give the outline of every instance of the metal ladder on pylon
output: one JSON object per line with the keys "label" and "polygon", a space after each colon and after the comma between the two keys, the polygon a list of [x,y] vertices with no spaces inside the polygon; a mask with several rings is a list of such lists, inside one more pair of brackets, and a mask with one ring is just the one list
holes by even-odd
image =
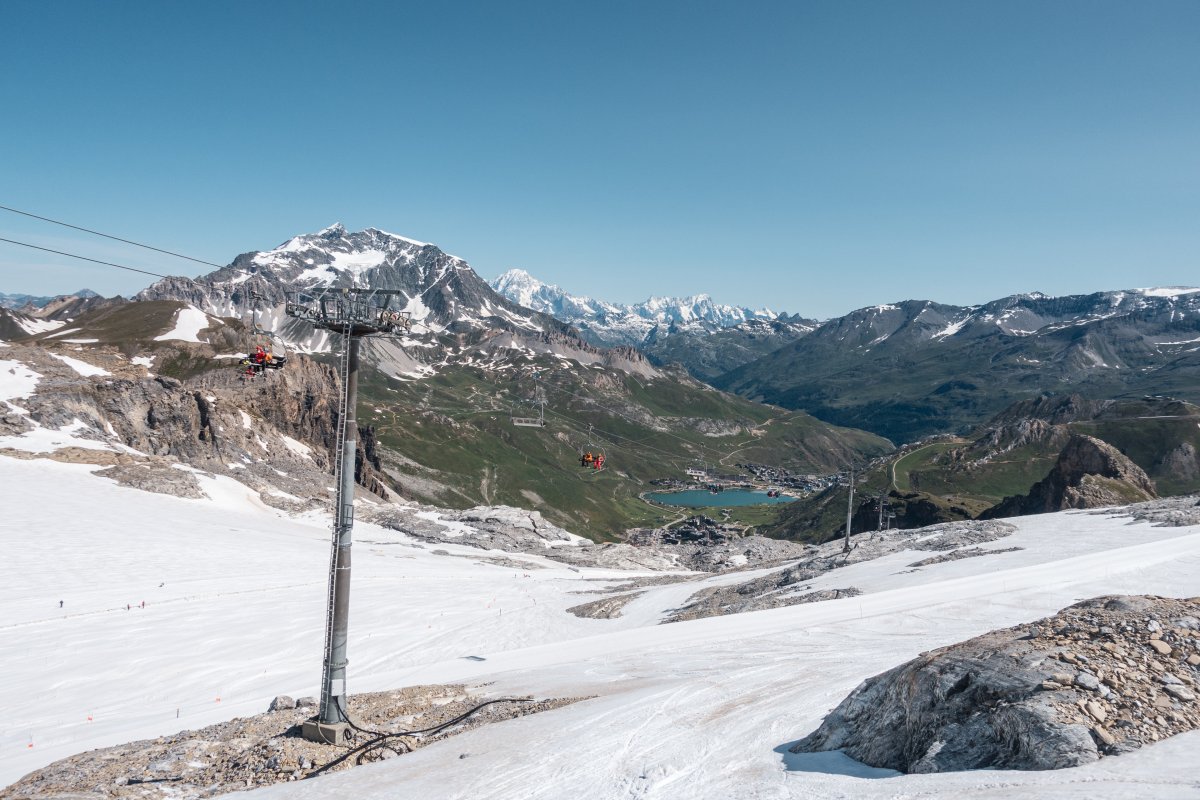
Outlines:
{"label": "metal ladder on pylon", "polygon": [[346,429],[345,422],[348,413],[349,389],[350,324],[346,323],[342,336],[342,348],[339,358],[339,371],[341,386],[335,453],[334,471],[336,491],[331,543],[326,626],[322,680],[322,695],[329,681],[333,646],[333,618],[338,577],[336,569],[339,543],[343,531],[338,522],[343,517],[339,513],[341,504],[347,502],[342,496],[342,486],[341,473],[343,469],[346,443]]}

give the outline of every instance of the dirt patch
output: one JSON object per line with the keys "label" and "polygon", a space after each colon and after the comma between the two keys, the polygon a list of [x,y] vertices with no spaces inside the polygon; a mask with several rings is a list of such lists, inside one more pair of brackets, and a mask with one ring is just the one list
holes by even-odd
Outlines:
{"label": "dirt patch", "polygon": [[604,619],[613,619],[621,616],[624,607],[633,600],[641,596],[645,592],[633,592],[631,593],[598,600],[568,608],[567,611],[581,618]]}
{"label": "dirt patch", "polygon": [[0,800],[21,800],[25,798],[125,798],[186,800],[204,798],[290,781],[309,779],[362,764],[392,758],[477,727],[568,705],[582,698],[490,698],[462,685],[410,687],[395,691],[353,695],[349,703],[350,715],[358,728],[348,746],[314,743],[301,738],[301,722],[316,715],[313,701],[301,699],[299,708],[288,698],[277,698],[267,713],[223,722],[201,729],[87,752],[63,759],[28,775],[0,793]]}
{"label": "dirt patch", "polygon": [[1020,547],[1014,547],[998,549],[986,549],[974,547],[969,547],[945,553],[911,563],[908,567],[913,568],[933,565],[963,559],[1001,553],[1019,551],[1025,549]]}
{"label": "dirt patch", "polygon": [[686,605],[675,610],[662,620],[662,624],[818,602],[856,596],[863,593],[857,587],[850,587],[803,592],[810,586],[803,586],[792,588],[794,573],[786,571],[782,573],[775,573],[753,581],[737,585],[705,588],[690,597]]}

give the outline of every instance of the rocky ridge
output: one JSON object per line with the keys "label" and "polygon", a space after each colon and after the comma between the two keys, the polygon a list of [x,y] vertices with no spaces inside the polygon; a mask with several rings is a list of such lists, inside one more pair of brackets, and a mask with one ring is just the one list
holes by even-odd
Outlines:
{"label": "rocky ridge", "polygon": [[841,750],[865,764],[906,772],[940,772],[973,769],[1053,769],[1076,766],[1121,753],[1200,726],[1197,685],[1200,680],[1200,598],[1182,599],[1142,596],[1087,599],[1037,622],[997,631],[930,652],[862,683],[826,717],[819,728],[791,747],[791,753]]}
{"label": "rocky ridge", "polygon": [[634,570],[694,572],[709,573],[795,558],[807,552],[805,545],[758,536],[729,536],[716,539],[701,537],[696,541],[680,541],[667,529],[659,533],[669,541],[656,540],[653,532],[640,530],[633,532],[628,542],[598,543],[570,533],[546,520],[540,513],[506,506],[484,506],[458,511],[410,505],[386,507],[368,514],[367,519],[388,528],[400,531],[424,542],[462,544],[508,552],[537,554],[571,566]]}
{"label": "rocky ridge", "polygon": [[980,306],[958,307],[918,299],[864,308],[825,322],[801,338],[713,380],[714,385],[754,399],[808,412],[825,421],[869,430],[896,442],[911,442],[932,434],[970,430],[1014,403],[1051,391],[1057,394],[1076,392],[1091,399],[1170,394],[1195,402],[1200,356],[1196,344],[1200,328],[1200,288],[1129,290],[1060,297],[1031,293],[1002,298]]}
{"label": "rocky ridge", "polygon": [[981,514],[979,518],[988,519],[1050,512],[1068,509],[1099,508],[1145,501],[1156,497],[1154,486],[1144,471],[1111,445],[1096,438],[1080,434],[1073,434],[1063,449],[1050,473],[1032,487],[1027,495],[1009,497]]}
{"label": "rocky ridge", "polygon": [[[811,581],[833,571],[852,564],[869,561],[903,550],[935,551],[946,554],[941,560],[953,560],[952,553],[968,552],[959,558],[986,555],[1007,550],[985,550],[976,546],[1011,535],[1017,529],[1008,523],[964,521],[930,526],[918,530],[895,530],[855,536],[850,552],[845,552],[843,541],[833,541],[819,546],[807,545],[803,556],[779,570],[748,581],[703,589],[695,593],[663,621],[672,622],[760,610],[855,596],[862,592],[853,586],[814,590]],[[743,568],[761,568],[769,564],[761,562],[752,564],[747,560]]]}
{"label": "rocky ridge", "polygon": [[[153,364],[180,358],[209,359],[214,356],[207,345],[179,342],[158,352],[154,358],[130,359],[116,348],[72,348],[68,345],[10,346],[3,351],[6,361],[28,374],[31,388],[24,396],[0,402],[0,453],[19,458],[42,457],[106,467],[99,474],[135,488],[186,497],[202,497],[198,475],[219,475],[233,478],[256,490],[263,503],[293,511],[325,505],[337,419],[338,377],[332,369],[302,356],[294,356],[287,369],[249,380],[237,369],[204,372],[184,380],[153,373]],[[360,431],[359,483],[381,495],[388,493],[372,453],[374,444],[370,428]]]}

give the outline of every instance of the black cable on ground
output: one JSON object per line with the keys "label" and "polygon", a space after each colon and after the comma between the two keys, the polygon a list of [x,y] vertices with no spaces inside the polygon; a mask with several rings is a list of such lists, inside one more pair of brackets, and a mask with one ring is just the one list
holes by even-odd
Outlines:
{"label": "black cable on ground", "polygon": [[533,698],[500,698],[482,703],[446,722],[418,730],[393,732],[375,731],[363,728],[352,722],[340,704],[339,709],[343,718],[352,729],[374,737],[364,743],[352,746],[344,753],[333,760],[305,775],[303,779],[315,778],[356,755],[365,755],[369,750],[390,738],[424,734],[436,734],[467,719],[486,707],[500,703],[510,703],[533,702]]}

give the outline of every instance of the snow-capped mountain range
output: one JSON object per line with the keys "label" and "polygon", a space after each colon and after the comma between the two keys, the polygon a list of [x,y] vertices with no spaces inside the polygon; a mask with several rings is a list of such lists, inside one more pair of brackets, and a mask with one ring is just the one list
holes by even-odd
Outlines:
{"label": "snow-capped mountain range", "polygon": [[373,228],[350,233],[339,222],[316,233],[293,237],[274,249],[240,255],[227,267],[194,280],[172,278],[157,282],[136,296],[141,300],[184,299],[207,312],[227,316],[243,314],[247,296],[258,295],[270,305],[282,304],[284,292],[322,286],[401,290],[403,299],[399,306],[416,322],[436,331],[468,332],[498,324],[529,333],[566,332],[566,326],[547,316],[517,306],[496,293],[461,259],[445,253],[435,246]]}
{"label": "snow-capped mountain range", "polygon": [[827,421],[868,429],[899,442],[951,428],[968,428],[1013,402],[1046,393],[1078,392],[1094,399],[1164,394],[1195,402],[1200,381],[1200,288],[1165,287],[1054,297],[1037,293],[1014,295],[977,306],[963,307],[913,300],[864,308],[821,324],[808,335],[712,380],[718,387],[786,407],[803,409]]}
{"label": "snow-capped mountain range", "polygon": [[1130,315],[1161,317],[1165,323],[1182,322],[1200,316],[1200,288],[1180,287],[1159,287],[1055,297],[1036,292],[1014,295],[979,305],[963,307],[939,304],[931,301],[910,301],[866,307],[821,325],[813,334],[815,338],[832,338],[856,348],[873,348],[895,336],[911,342],[970,338],[998,333],[1016,337],[1028,337]]}
{"label": "snow-capped mountain range", "polygon": [[[952,306],[918,299],[867,307],[821,323],[771,311],[719,304],[706,295],[651,299],[633,306],[576,296],[515,269],[488,284],[466,262],[427,243],[371,227],[354,233],[337,223],[315,233],[294,236],[273,249],[242,254],[228,266],[202,277],[162,279],[139,294],[137,300],[180,300],[213,317],[238,317],[280,334],[300,350],[319,351],[330,347],[330,336],[283,314],[284,292],[317,286],[390,288],[402,292],[401,307],[437,342],[412,340],[395,349],[391,374],[426,375],[438,364],[448,364],[467,350],[551,353],[585,363],[621,363],[620,370],[654,371],[652,364],[680,363],[701,379],[753,398],[823,414],[826,400],[801,398],[832,391],[822,380],[848,381],[847,375],[869,375],[872,382],[893,386],[911,384],[915,368],[927,373],[933,390],[973,369],[975,385],[996,388],[1012,377],[1031,392],[1047,388],[1077,390],[1079,382],[1096,382],[1096,371],[1122,372],[1124,380],[1104,382],[1104,396],[1119,384],[1123,391],[1148,391],[1151,373],[1170,366],[1176,390],[1200,348],[1200,289],[1184,287],[1150,288],[1053,298],[1037,293],[1015,295],[976,306]],[[23,312],[0,309],[0,338],[12,339],[53,329],[99,298],[69,298]],[[863,427],[863,419],[838,417],[836,421]],[[595,349],[596,345],[624,348],[619,354]],[[937,414],[911,412],[940,425]],[[902,402],[926,402],[915,396]]]}
{"label": "snow-capped mountain range", "polygon": [[492,289],[467,263],[433,245],[374,228],[351,232],[339,223],[314,233],[296,236],[273,249],[242,254],[226,267],[196,279],[172,278],[159,281],[137,295],[137,300],[179,300],[215,317],[238,317],[272,331],[302,351],[317,352],[331,348],[330,334],[284,315],[285,293],[318,287],[370,288],[400,291],[399,309],[410,314],[416,335],[394,342],[381,341],[373,350],[386,374],[415,378],[427,376],[452,363],[508,358],[506,353],[551,354],[589,364],[600,364],[651,375],[656,371],[639,353],[601,351],[583,341],[567,323],[513,302]]}
{"label": "snow-capped mountain range", "polygon": [[661,336],[676,332],[709,333],[753,321],[773,321],[787,316],[765,309],[752,309],[716,303],[705,293],[681,298],[653,297],[642,303],[627,305],[573,295],[555,285],[542,282],[521,269],[511,269],[492,281],[492,288],[513,302],[549,315],[575,326],[592,342],[606,346],[625,345],[639,347],[652,343]]}

